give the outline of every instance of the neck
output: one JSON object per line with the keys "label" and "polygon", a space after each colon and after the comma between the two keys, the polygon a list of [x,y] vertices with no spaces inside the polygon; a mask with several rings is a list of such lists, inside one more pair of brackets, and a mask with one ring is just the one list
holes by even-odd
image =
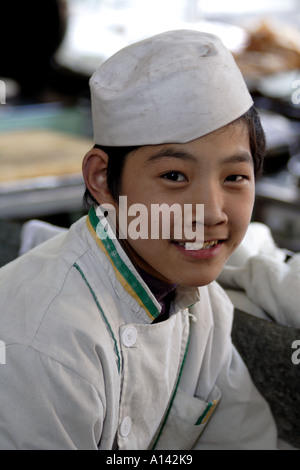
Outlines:
{"label": "neck", "polygon": [[168,283],[157,278],[140,268],[137,269],[140,275],[160,304],[162,309],[157,321],[161,321],[167,319],[169,315],[169,310],[171,302],[174,298],[175,292],[177,285]]}

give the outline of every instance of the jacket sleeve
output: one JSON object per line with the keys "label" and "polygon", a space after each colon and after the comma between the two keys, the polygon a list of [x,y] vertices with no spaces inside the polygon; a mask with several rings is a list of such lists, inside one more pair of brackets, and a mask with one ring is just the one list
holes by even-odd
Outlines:
{"label": "jacket sleeve", "polygon": [[93,386],[73,371],[28,346],[20,345],[8,345],[6,352],[6,364],[0,365],[0,450],[96,450],[101,437],[103,417],[103,407],[99,395]]}
{"label": "jacket sleeve", "polygon": [[203,450],[278,450],[277,430],[275,422],[271,414],[268,404],[256,389],[253,384],[247,369],[233,345],[229,358],[222,368],[216,384],[221,391],[221,398],[218,405],[205,430],[194,449]]}
{"label": "jacket sleeve", "polygon": [[236,307],[255,314],[256,309],[260,309],[259,317],[263,311],[276,322],[286,326],[300,328],[299,304],[300,300],[300,253],[296,254],[286,263],[286,251],[277,247],[273,239],[270,229],[262,223],[251,223],[243,242],[229,259],[218,279],[223,288],[233,290],[244,295],[245,310],[240,304]]}
{"label": "jacket sleeve", "polygon": [[299,312],[300,294],[300,254],[295,255],[290,261],[286,263],[266,254],[252,257],[248,259],[244,266],[240,267],[230,267],[225,269],[220,276],[220,283],[226,288],[231,288],[244,290],[249,299],[262,309],[275,321],[280,324],[296,328],[300,328],[300,316]]}
{"label": "jacket sleeve", "polygon": [[[217,404],[210,415],[203,432],[196,444],[195,449],[248,450],[277,450],[277,428],[268,404],[255,388],[247,368],[232,342],[231,335],[233,316],[233,307],[225,292],[218,284],[214,283],[209,288],[213,322],[206,346],[206,361],[203,362],[196,392],[196,396],[207,398],[208,394],[216,387],[221,393]],[[207,389],[203,386],[203,382],[207,384]],[[210,395],[207,401],[211,401]]]}

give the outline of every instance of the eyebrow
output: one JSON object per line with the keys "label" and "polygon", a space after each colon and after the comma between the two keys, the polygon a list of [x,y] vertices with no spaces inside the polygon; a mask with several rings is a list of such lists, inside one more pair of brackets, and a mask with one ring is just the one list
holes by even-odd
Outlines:
{"label": "eyebrow", "polygon": [[[187,152],[175,150],[173,147],[169,147],[157,152],[152,155],[148,158],[147,163],[155,162],[156,161],[167,157],[176,158],[189,161],[197,161],[197,158],[193,155]],[[236,154],[226,157],[222,160],[222,164],[246,163],[251,164],[249,165],[254,166],[253,158],[250,152],[245,151],[241,151]]]}
{"label": "eyebrow", "polygon": [[223,164],[242,163],[247,163],[251,165],[252,166],[254,166],[254,162],[251,153],[242,151],[243,152],[240,152],[231,156],[225,158],[222,162]]}
{"label": "eyebrow", "polygon": [[197,161],[196,157],[195,157],[191,154],[187,152],[175,150],[175,149],[171,147],[168,147],[162,150],[155,153],[148,158],[147,163],[153,162],[167,157],[176,158],[184,160]]}

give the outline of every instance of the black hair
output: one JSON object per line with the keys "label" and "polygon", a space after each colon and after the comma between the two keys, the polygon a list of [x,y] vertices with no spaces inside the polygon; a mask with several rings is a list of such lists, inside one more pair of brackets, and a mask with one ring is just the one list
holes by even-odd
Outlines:
{"label": "black hair", "polygon": [[[250,148],[253,160],[255,177],[256,179],[262,174],[263,165],[266,149],[266,142],[265,135],[258,112],[253,105],[246,113],[231,124],[238,123],[238,122],[246,124],[249,134]],[[107,178],[107,182],[109,190],[115,201],[117,202],[120,194],[121,179],[123,170],[127,155],[132,152],[140,148],[140,146],[120,147],[113,147],[101,146],[96,144],[93,148],[98,148],[104,151],[108,155]],[[84,201],[87,208],[94,204],[98,204],[94,197],[90,193],[87,188],[84,195]]]}
{"label": "black hair", "polygon": [[[107,175],[107,183],[109,190],[115,201],[119,201],[118,200],[120,193],[121,178],[123,170],[127,155],[133,151],[141,147],[137,146],[129,146],[119,147],[101,146],[97,144],[93,147],[100,149],[105,152],[108,156]],[[98,203],[87,188],[86,188],[84,196],[84,202],[88,209],[91,205],[98,204]]]}
{"label": "black hair", "polygon": [[249,134],[250,148],[253,160],[254,168],[254,173],[256,180],[262,175],[265,156],[266,154],[266,138],[259,114],[253,105],[248,112],[247,112],[236,121],[239,122],[243,122],[246,124]]}

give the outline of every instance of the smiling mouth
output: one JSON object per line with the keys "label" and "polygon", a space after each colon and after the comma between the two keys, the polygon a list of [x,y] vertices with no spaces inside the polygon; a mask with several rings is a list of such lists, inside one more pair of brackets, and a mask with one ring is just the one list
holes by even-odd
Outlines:
{"label": "smiling mouth", "polygon": [[188,251],[208,250],[212,248],[222,241],[223,240],[212,240],[214,241],[202,242],[184,242],[174,241],[170,242],[172,243],[183,248]]}

